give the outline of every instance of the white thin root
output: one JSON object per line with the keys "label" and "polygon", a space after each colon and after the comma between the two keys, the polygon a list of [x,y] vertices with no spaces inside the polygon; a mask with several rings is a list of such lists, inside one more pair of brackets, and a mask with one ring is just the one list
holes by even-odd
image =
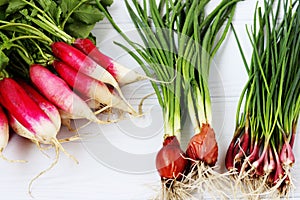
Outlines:
{"label": "white thin root", "polygon": [[229,199],[237,197],[234,182],[231,178],[236,172],[233,171],[224,173],[220,173],[216,171],[217,166],[211,167],[207,165],[201,161],[196,161],[189,158],[185,158],[193,163],[189,169],[189,173],[185,174],[181,174],[182,179],[178,180],[174,179],[162,180],[162,188],[160,194],[155,199],[172,200],[180,200],[203,199],[207,198],[216,199]]}
{"label": "white thin root", "polygon": [[12,163],[25,163],[28,161],[24,160],[13,160],[9,159],[3,155],[3,148],[0,148],[0,158],[1,158],[6,161]]}
{"label": "white thin root", "polygon": [[203,198],[208,197],[214,199],[228,199],[233,196],[235,196],[235,192],[234,185],[230,177],[233,175],[233,172],[220,173],[215,170],[217,167],[215,166],[211,167],[205,164],[204,162],[200,161],[192,161],[194,162],[191,169],[189,174],[187,176],[191,181],[190,186],[190,190],[195,192],[198,196],[198,198]]}
{"label": "white thin root", "polygon": [[32,194],[32,185],[34,181],[35,181],[41,176],[52,169],[58,162],[59,156],[59,147],[55,145],[55,148],[56,156],[54,161],[49,167],[42,171],[32,179],[31,180],[28,186],[28,192],[31,197],[34,198]]}
{"label": "white thin root", "polygon": [[266,173],[261,176],[255,175],[255,168],[245,159],[243,165],[248,165],[249,169],[241,171],[236,175],[232,176],[235,183],[235,190],[240,192],[237,198],[242,199],[276,199],[287,198],[289,193],[294,186],[292,182],[292,179],[290,171],[290,167],[284,167],[284,176],[277,180],[275,184],[270,183],[269,180],[271,173]]}
{"label": "white thin root", "polygon": [[58,140],[59,143],[64,143],[76,141],[80,140],[82,138],[78,135],[75,135],[67,138],[63,138]]}
{"label": "white thin root", "polygon": [[190,192],[189,187],[189,180],[186,179],[185,175],[181,174],[182,178],[180,180],[172,179],[168,179],[162,180],[162,185],[161,190],[157,196],[156,195],[155,199],[160,200],[182,200],[184,199],[189,200],[193,199],[193,197]]}
{"label": "white thin root", "polygon": [[72,155],[67,152],[62,146],[60,142],[55,138],[52,138],[51,142],[55,149],[55,155],[56,155],[54,160],[49,167],[42,171],[32,179],[31,180],[28,186],[28,192],[31,197],[33,197],[32,192],[32,186],[34,181],[35,181],[44,174],[49,171],[58,163],[59,157],[59,150],[60,150],[66,155],[70,158],[75,161],[76,165],[77,164],[79,163],[77,159]]}

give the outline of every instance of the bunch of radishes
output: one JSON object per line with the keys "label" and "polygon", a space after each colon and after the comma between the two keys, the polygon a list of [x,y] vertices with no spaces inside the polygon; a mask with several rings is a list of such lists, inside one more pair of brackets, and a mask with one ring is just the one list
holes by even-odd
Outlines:
{"label": "bunch of radishes", "polygon": [[[97,123],[109,123],[109,121],[102,121],[98,119],[94,111],[97,107],[92,108],[86,101],[93,100],[97,105],[107,108],[113,107],[132,114],[136,114],[134,110],[124,98],[121,92],[119,84],[116,80],[122,80],[122,85],[133,81],[132,76],[126,80],[126,74],[121,71],[130,70],[118,64],[108,57],[101,53],[89,39],[77,39],[75,43],[78,49],[64,42],[54,42],[51,46],[53,55],[57,58],[51,62],[53,71],[42,65],[38,64],[32,64],[29,68],[29,75],[30,79],[27,83],[25,80],[8,77],[3,78],[0,82],[0,103],[5,109],[6,113],[2,112],[1,116],[1,126],[5,136],[0,139],[4,140],[0,149],[4,149],[8,140],[8,123],[16,133],[33,141],[37,144],[52,144],[57,146],[59,142],[56,138],[61,126],[61,121],[79,118],[84,118]],[[102,63],[102,67],[93,60],[99,59],[98,55],[104,56],[107,66]],[[92,49],[88,53],[92,51],[97,52],[92,54],[92,57],[83,53],[89,51],[86,49]],[[139,79],[137,73],[135,80]],[[117,92],[112,89],[116,88]]]}
{"label": "bunch of radishes", "polygon": [[[77,39],[75,47],[64,42],[52,42],[51,49],[54,58],[48,62],[48,65],[44,66],[40,64],[31,64],[28,68],[28,74],[29,78],[25,79],[13,74],[4,73],[0,82],[0,145],[1,156],[3,150],[8,143],[9,135],[9,126],[16,133],[21,136],[31,140],[41,149],[40,144],[54,146],[56,153],[56,159],[47,170],[51,168],[57,163],[59,151],[63,151],[68,156],[77,161],[74,157],[64,150],[61,144],[62,141],[68,141],[68,139],[58,140],[57,136],[62,124],[69,126],[70,119],[75,119],[82,118],[92,122],[101,123],[109,123],[112,121],[99,119],[97,114],[109,108],[114,108],[132,115],[136,115],[135,111],[122,94],[119,81],[122,80],[121,84],[125,84],[139,80],[139,75],[122,66],[100,52],[92,42],[88,39]],[[101,61],[105,60],[101,67],[96,61],[102,55]],[[131,74],[130,79],[125,79],[127,78],[125,70]],[[95,52],[87,55],[83,52],[89,53]],[[88,104],[91,100],[94,104]],[[43,173],[40,173],[34,180]],[[9,160],[3,156],[5,160]]]}
{"label": "bunch of radishes", "polygon": [[[30,139],[42,151],[41,145],[49,145],[55,149],[56,158],[49,168],[40,173],[31,182],[50,169],[58,162],[59,152],[61,151],[77,162],[74,157],[65,151],[61,143],[78,137],[73,137],[65,139],[58,139],[57,135],[62,125],[66,125],[70,128],[70,119],[85,119],[89,122],[104,124],[113,122],[110,117],[104,119],[98,115],[109,109],[132,115],[137,115],[135,110],[124,97],[120,88],[123,85],[144,79],[143,76],[123,66],[101,52],[95,45],[95,41],[90,39],[93,37],[77,38],[66,31],[61,24],[53,20],[53,13],[38,7],[43,6],[34,1],[23,1],[25,6],[12,15],[7,15],[6,20],[0,20],[0,135],[0,154],[4,159],[9,160],[3,156],[2,152],[8,144],[10,130],[21,136]],[[26,15],[29,11],[37,14]]]}
{"label": "bunch of radishes", "polygon": [[[8,122],[14,131],[20,135],[30,139],[37,144],[53,144],[54,146],[60,146],[55,134],[59,132],[61,124],[69,125],[70,119],[83,118],[96,123],[110,123],[111,121],[101,120],[96,115],[109,108],[114,108],[135,115],[136,112],[124,97],[120,88],[121,85],[127,84],[141,79],[144,77],[124,67],[99,51],[95,45],[95,42],[87,38],[78,40],[66,25],[72,17],[76,17],[76,11],[80,11],[82,5],[84,8],[88,6],[89,9],[99,12],[95,5],[87,1],[77,5],[73,9],[66,10],[68,16],[61,12],[66,8],[62,2],[51,1],[51,4],[43,5],[39,1],[22,1],[21,7],[16,8],[13,13],[7,8],[5,19],[0,21],[0,52],[2,60],[0,60],[1,76],[0,76],[1,104],[6,109],[2,122],[5,131],[8,132]],[[82,27],[86,27],[86,23],[91,23],[90,26],[94,26],[96,22],[92,13],[92,16],[85,16],[82,22],[79,20],[77,23],[81,23]],[[90,32],[88,32],[84,28],[77,30],[92,39]],[[5,147],[7,143],[7,137],[3,137],[6,142],[3,142],[3,145]],[[110,3],[103,3],[109,7]],[[9,3],[9,6],[15,6]],[[87,21],[86,17],[91,19]],[[8,116],[8,121],[5,116]]]}

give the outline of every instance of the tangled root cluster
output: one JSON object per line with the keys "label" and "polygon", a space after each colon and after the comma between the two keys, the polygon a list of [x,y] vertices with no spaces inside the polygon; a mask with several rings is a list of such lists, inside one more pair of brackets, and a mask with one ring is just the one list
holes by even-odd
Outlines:
{"label": "tangled root cluster", "polygon": [[271,173],[266,173],[260,176],[255,174],[255,168],[253,167],[239,173],[237,169],[232,170],[232,180],[234,183],[234,191],[236,191],[236,197],[240,199],[276,199],[289,198],[289,196],[294,187],[291,176],[290,167],[284,167],[284,175],[280,179],[275,182],[270,182]]}
{"label": "tangled root cluster", "polygon": [[166,200],[179,200],[187,199],[185,200],[210,198],[213,199],[231,199],[232,195],[235,188],[231,176],[234,175],[230,172],[224,173],[220,173],[216,170],[217,166],[211,167],[207,165],[201,161],[194,161],[190,168],[189,173],[182,174],[182,178],[178,180],[174,179],[168,179],[162,180],[162,186],[161,190],[155,199]]}

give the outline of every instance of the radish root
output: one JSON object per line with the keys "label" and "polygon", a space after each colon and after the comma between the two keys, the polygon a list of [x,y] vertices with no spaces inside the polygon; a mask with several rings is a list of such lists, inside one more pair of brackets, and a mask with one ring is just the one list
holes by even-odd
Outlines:
{"label": "radish root", "polygon": [[32,179],[31,180],[28,186],[28,192],[31,197],[34,198],[32,192],[32,185],[34,181],[35,181],[44,174],[49,171],[58,163],[59,155],[59,146],[55,145],[55,150],[56,156],[54,160],[54,162],[52,162],[52,163],[49,167],[42,171]]}
{"label": "radish root", "polygon": [[76,134],[76,135],[66,138],[60,139],[59,140],[58,139],[59,143],[64,143],[76,141],[81,139],[81,137],[80,136]]}
{"label": "radish root", "polygon": [[59,158],[59,152],[60,150],[67,156],[73,160],[77,164],[79,163],[77,159],[72,155],[65,150],[61,144],[56,138],[52,138],[51,140],[52,144],[50,145],[54,146],[55,150],[55,155],[56,155],[54,160],[49,167],[42,171],[38,174],[32,179],[31,180],[28,186],[28,192],[31,197],[34,198],[32,194],[32,186],[34,181],[35,181],[44,174],[51,170],[58,162]]}
{"label": "radish root", "polygon": [[26,163],[29,161],[23,160],[13,160],[9,159],[3,155],[3,148],[0,148],[0,158],[1,158],[6,161],[12,163]]}

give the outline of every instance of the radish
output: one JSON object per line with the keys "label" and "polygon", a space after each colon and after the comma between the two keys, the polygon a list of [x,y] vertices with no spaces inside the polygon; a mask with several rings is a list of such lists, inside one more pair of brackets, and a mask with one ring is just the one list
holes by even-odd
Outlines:
{"label": "radish", "polygon": [[77,70],[85,74],[98,80],[111,85],[117,89],[119,89],[119,86],[114,77],[90,58],[84,54],[84,53],[72,46],[64,42],[53,42],[55,43],[51,44],[52,51],[54,55],[55,56],[60,59],[67,64],[71,66]]}
{"label": "radish", "polygon": [[133,70],[127,68],[112,59],[101,52],[90,39],[86,38],[82,39],[83,38],[77,38],[73,44],[75,47],[87,55],[91,58],[98,64],[108,71],[117,81],[120,85],[123,85],[138,81],[145,79],[145,77],[144,76],[139,74]]}
{"label": "radish", "polygon": [[59,108],[68,113],[74,116],[78,117],[82,117],[94,122],[101,123],[107,123],[109,122],[104,122],[98,119],[92,111],[84,101],[70,89],[66,82],[51,72],[46,68],[37,64],[35,64],[30,67],[30,78],[33,83],[47,99]]}
{"label": "radish", "polygon": [[125,99],[119,85],[113,76],[107,71],[102,67],[100,66],[94,61],[89,57],[79,50],[72,46],[64,42],[55,42],[51,44],[52,51],[54,55],[65,63],[76,69],[76,70],[81,72],[84,74],[104,83],[109,84],[115,88],[119,94],[122,99],[130,106],[132,110],[134,110],[132,107]]}
{"label": "radish", "polygon": [[64,63],[60,61],[55,61],[54,60],[53,65],[57,73],[70,85],[73,89],[86,96],[110,107],[114,107],[119,109],[130,113],[134,112],[124,101],[115,94],[109,90],[107,86],[103,83],[84,74],[75,70],[75,69]]}
{"label": "radish", "polygon": [[6,114],[0,105],[0,157],[4,160],[8,161],[9,162],[27,162],[24,160],[10,160],[3,155],[3,151],[6,147],[8,143],[9,137],[9,127],[8,120]]}
{"label": "radish", "polygon": [[2,158],[6,160],[6,159],[3,155],[2,153],[3,151],[6,147],[8,143],[9,137],[9,130],[8,121],[6,115],[0,105],[0,154]]}
{"label": "radish", "polygon": [[5,107],[8,112],[9,119],[9,123],[15,132],[21,136],[29,139],[39,146],[42,144],[49,144],[54,146],[56,153],[56,157],[54,161],[50,166],[50,167],[40,173],[34,178],[31,181],[29,185],[29,194],[31,191],[31,186],[34,180],[35,180],[47,171],[51,169],[58,161],[59,154],[59,150],[61,150],[68,156],[73,159],[77,163],[78,162],[73,156],[66,152],[57,139],[56,136],[58,132],[57,129],[52,121],[38,105],[26,92],[16,81],[11,78],[5,78],[0,81],[0,103]]}
{"label": "radish", "polygon": [[3,151],[6,147],[8,145],[9,137],[9,126],[7,117],[4,111],[0,105],[0,157],[5,160],[9,162],[27,162],[23,160],[11,160],[7,158],[3,155]]}
{"label": "radish", "polygon": [[[52,164],[46,169],[41,172],[31,180],[28,187],[28,191],[31,196],[31,187],[34,181],[37,179],[42,175],[53,168],[58,162],[59,156],[59,150],[62,150],[66,155],[72,159],[78,164],[78,162],[75,157],[74,157],[70,154],[62,147],[61,143],[64,142],[68,142],[73,140],[73,137],[65,139],[59,140],[55,138],[51,139],[51,143],[49,142],[42,141],[33,133],[22,125],[13,115],[9,114],[9,124],[12,129],[19,135],[28,139],[29,139],[38,146],[41,151],[40,143],[52,144],[55,148],[56,156]],[[74,137],[74,138],[76,139],[74,140],[79,139]]]}
{"label": "radish", "polygon": [[40,141],[36,138],[34,133],[31,132],[27,129],[19,122],[18,121],[12,114],[8,113],[9,125],[15,133],[22,137],[26,138],[30,140],[38,146],[40,146]]}
{"label": "radish", "polygon": [[22,86],[28,94],[39,106],[47,115],[55,125],[57,131],[59,131],[61,126],[61,120],[59,112],[57,108],[44,97],[30,85],[24,81],[20,80],[18,80],[19,84],[20,82]]}
{"label": "radish", "polygon": [[5,78],[0,81],[0,101],[3,106],[7,109],[9,113],[15,117],[22,125],[32,133],[37,140],[43,143],[53,144],[56,139],[57,130],[53,123],[50,119],[38,105],[29,96],[26,92],[16,81],[11,78]]}

